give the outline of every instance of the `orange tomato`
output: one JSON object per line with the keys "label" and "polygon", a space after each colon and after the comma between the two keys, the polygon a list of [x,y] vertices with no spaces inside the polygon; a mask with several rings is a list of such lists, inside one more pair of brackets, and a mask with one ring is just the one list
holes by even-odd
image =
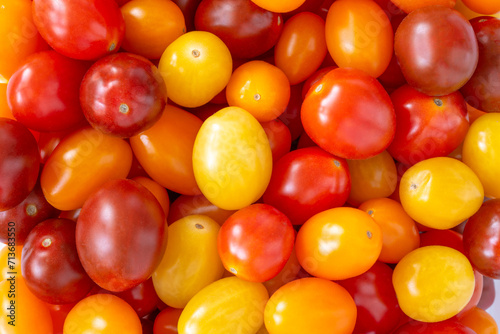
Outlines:
{"label": "orange tomato", "polygon": [[142,176],[138,176],[132,179],[139,183],[148,189],[155,197],[161,205],[166,217],[168,216],[170,203],[169,196],[167,190],[156,182],[146,177]]}
{"label": "orange tomato", "polygon": [[285,24],[279,39],[275,47],[274,57],[276,66],[282,70],[288,78],[292,86],[305,80],[313,74],[319,67],[322,63],[327,52],[325,33],[325,21],[319,16],[310,12],[301,12],[288,19]]}
{"label": "orange tomato", "polygon": [[175,106],[167,105],[161,117],[152,127],[136,136],[130,138],[130,143],[136,158],[150,177],[164,187],[176,192],[187,195],[198,195],[200,191],[196,183],[193,170],[192,155],[195,138],[203,122],[194,115]]}
{"label": "orange tomato", "polygon": [[[498,14],[493,16],[498,17],[500,10],[500,2],[496,0],[457,0],[457,7],[459,6],[459,2],[462,2],[469,10],[478,14],[480,14],[476,16],[485,15],[489,15]],[[469,17],[466,18],[470,19]]]}
{"label": "orange tomato", "polygon": [[287,77],[283,71],[277,67],[266,62],[258,60],[254,60],[243,64],[234,71],[226,87],[226,95],[229,106],[236,106],[244,109],[254,116],[259,122],[268,122],[280,116],[285,110],[288,104],[290,97],[290,84]]}
{"label": "orange tomato", "polygon": [[341,207],[327,210],[317,214],[306,221],[297,234],[295,247],[298,260],[302,267],[311,275],[331,280],[338,280],[350,278],[361,274],[368,270],[377,260],[382,248],[382,234],[381,229],[371,217],[365,212],[355,208]]}
{"label": "orange tomato", "polygon": [[[8,274],[14,272],[16,276],[21,276],[21,264],[22,246],[18,245],[12,246],[6,245],[0,249],[0,281],[6,280],[6,279],[11,277],[12,274]],[[14,252],[11,251],[14,250]]]}
{"label": "orange tomato", "polygon": [[232,215],[237,210],[224,210],[211,203],[205,196],[201,195],[191,196],[185,195],[181,195],[171,204],[168,219],[168,223],[171,224],[184,217],[191,215],[204,215],[210,217],[220,225],[222,225],[228,217]]}
{"label": "orange tomato", "polygon": [[378,260],[387,263],[397,263],[408,253],[419,247],[420,242],[419,231],[415,223],[404,210],[400,203],[388,198],[379,198],[366,201],[359,206],[359,209],[368,213],[381,228],[383,239],[381,252]]}
{"label": "orange tomato", "polygon": [[122,46],[125,50],[145,57],[151,59],[159,59],[170,43],[186,32],[186,28],[184,16],[178,5],[172,1],[156,0],[131,0],[121,7],[121,11],[125,22],[125,33]]}
{"label": "orange tomato", "polygon": [[[409,13],[417,9],[429,6],[439,5],[451,8],[455,7],[456,0],[391,0],[395,5],[407,13]],[[479,0],[482,1],[484,0]]]}
{"label": "orange tomato", "polygon": [[7,88],[7,84],[5,83],[0,83],[0,117],[15,119],[9,106],[7,100],[7,92],[6,94]]}
{"label": "orange tomato", "polygon": [[66,211],[81,208],[88,196],[109,180],[125,178],[129,172],[132,162],[132,150],[125,140],[112,136],[106,135],[101,132],[89,127],[87,127],[76,131],[63,139],[50,156],[44,166],[40,179],[41,188],[48,202],[57,209]]}
{"label": "orange tomato", "polygon": [[348,292],[338,284],[325,279],[317,278],[303,278],[286,284],[276,291],[271,297],[266,305],[264,316],[265,326],[270,334],[301,334],[305,333],[324,334],[330,333],[341,334],[350,334],[354,329],[357,311],[354,301]]}
{"label": "orange tomato", "polygon": [[251,1],[260,7],[269,11],[281,13],[289,12],[294,10],[300,7],[306,0],[253,0]]}
{"label": "orange tomato", "polygon": [[470,124],[472,124],[476,119],[485,114],[487,113],[471,106],[470,104],[466,103],[469,119]]}
{"label": "orange tomato", "polygon": [[464,325],[472,329],[477,334],[498,334],[499,330],[498,326],[494,318],[489,314],[485,311],[477,307],[472,308],[472,309],[460,316],[458,316],[458,321]]}
{"label": "orange tomato", "polygon": [[380,76],[387,68],[391,60],[393,52],[393,39],[394,33],[389,19],[385,13],[375,1],[369,0],[339,0],[334,2],[328,11],[326,22],[326,40],[329,52],[336,64],[340,67],[350,67],[359,69],[374,77]]}

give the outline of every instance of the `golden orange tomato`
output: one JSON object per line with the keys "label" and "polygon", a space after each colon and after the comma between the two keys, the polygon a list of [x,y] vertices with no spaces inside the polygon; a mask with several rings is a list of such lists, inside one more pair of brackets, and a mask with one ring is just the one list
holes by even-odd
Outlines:
{"label": "golden orange tomato", "polygon": [[15,119],[9,106],[7,100],[7,84],[5,83],[0,83],[0,117]]}
{"label": "golden orange tomato", "polygon": [[262,8],[272,12],[283,13],[292,11],[296,9],[302,5],[306,0],[252,0],[252,2]]}
{"label": "golden orange tomato", "polygon": [[468,12],[475,12],[475,17],[483,15],[493,15],[498,17],[500,13],[500,2],[496,0],[457,0],[457,3],[455,9],[460,10],[460,3],[469,10],[463,13],[469,20],[472,17],[467,17],[471,14]]}
{"label": "golden orange tomato", "polygon": [[475,307],[458,317],[459,322],[468,327],[472,329],[477,334],[499,334],[499,328],[497,323],[493,317],[484,310],[477,307]]}

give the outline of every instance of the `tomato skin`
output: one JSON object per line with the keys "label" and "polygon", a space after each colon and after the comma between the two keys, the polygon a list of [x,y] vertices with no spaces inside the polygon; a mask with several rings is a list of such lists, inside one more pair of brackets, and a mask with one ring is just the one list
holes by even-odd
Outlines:
{"label": "tomato skin", "polygon": [[84,268],[94,282],[104,289],[114,292],[120,292],[131,288],[148,279],[160,262],[166,245],[167,233],[165,229],[166,225],[163,209],[151,192],[137,182],[130,180],[111,180],[103,185],[85,201],[78,219],[76,229],[76,238],[78,254]]}
{"label": "tomato skin", "polygon": [[112,294],[116,295],[128,303],[136,312],[139,317],[142,318],[156,310],[159,300],[160,300],[154,288],[152,277],[130,289],[120,292],[116,292]]}
{"label": "tomato skin", "polygon": [[301,112],[301,118],[306,132],[321,148],[336,156],[348,159],[366,159],[384,151],[391,142],[394,136],[396,121],[394,109],[389,96],[378,81],[360,70],[354,69],[344,69],[338,68],[327,73],[310,89],[302,105]]}
{"label": "tomato skin", "polygon": [[129,53],[122,52],[117,54],[110,55],[102,58],[93,64],[85,75],[81,83],[80,94],[80,103],[86,118],[93,127],[107,134],[123,137],[131,137],[150,128],[160,118],[166,103],[166,90],[164,81],[156,66],[144,57]]}
{"label": "tomato skin", "polygon": [[476,307],[461,316],[457,317],[459,322],[464,325],[472,329],[475,333],[480,334],[494,334],[499,332],[499,328],[495,320],[492,315],[488,314],[485,310]]}
{"label": "tomato skin", "polygon": [[8,210],[16,206],[26,198],[34,188],[37,181],[40,165],[40,160],[37,143],[31,132],[23,125],[17,121],[5,118],[0,118],[0,136],[2,144],[0,147],[0,211]]}
{"label": "tomato skin", "polygon": [[162,208],[166,218],[169,213],[170,200],[169,198],[168,191],[163,187],[156,182],[147,177],[141,176],[136,176],[131,180],[138,182],[149,190],[155,197],[158,201],[162,207]]}
{"label": "tomato skin", "polygon": [[393,158],[407,165],[411,165],[426,159],[439,156],[448,156],[464,139],[469,127],[467,109],[465,101],[460,93],[456,92],[437,98],[429,96],[420,92],[408,85],[404,85],[396,90],[390,95],[395,108],[397,124],[395,138],[387,150]]}
{"label": "tomato skin", "polygon": [[53,49],[65,56],[76,59],[93,60],[119,50],[123,38],[125,26],[123,18],[116,2],[112,0],[75,0],[67,1],[65,6],[61,6],[59,0],[33,0],[33,20],[41,35]]}
{"label": "tomato skin", "polygon": [[69,135],[59,144],[45,164],[40,179],[40,183],[44,194],[48,202],[57,209],[66,211],[80,208],[90,194],[108,180],[125,178],[129,172],[132,161],[132,151],[128,143],[121,139],[107,135],[97,130],[87,127],[76,131]]}
{"label": "tomato skin", "polygon": [[280,159],[274,166],[270,182],[263,196],[264,203],[271,205],[284,213],[291,220],[293,225],[300,225],[317,213],[335,207],[342,206],[346,201],[350,190],[351,182],[346,160],[334,156],[317,147],[312,147],[292,151]]}
{"label": "tomato skin", "polygon": [[154,334],[178,334],[177,327],[178,321],[182,312],[182,309],[168,308],[163,310],[156,316],[154,324]]}
{"label": "tomato skin", "polygon": [[463,0],[463,3],[470,9],[475,12],[480,13],[486,15],[491,15],[496,14],[500,11],[500,7],[499,3],[493,0]]}
{"label": "tomato skin", "polygon": [[291,133],[288,127],[279,119],[275,119],[268,122],[261,123],[262,126],[269,140],[270,147],[272,152],[273,159],[273,163],[279,160],[283,156],[290,151],[292,142]]}
{"label": "tomato skin", "polygon": [[446,334],[450,333],[459,334],[473,334],[477,333],[468,327],[453,319],[434,323],[423,322],[417,321],[411,321],[397,329],[393,334],[417,334],[425,332],[427,334]]}
{"label": "tomato skin", "polygon": [[413,11],[402,21],[395,34],[394,49],[403,74],[409,85],[427,95],[436,96],[446,95],[458,90],[471,78],[478,63],[478,47],[474,32],[470,24],[458,11],[442,6],[430,6]]}
{"label": "tomato skin", "polygon": [[389,19],[377,3],[373,1],[361,0],[345,0],[341,1],[335,1],[329,9],[326,21],[326,40],[328,47],[328,51],[337,65],[342,68],[350,67],[362,70],[368,74],[375,78],[381,75],[388,66],[391,60],[393,48],[393,30]]}

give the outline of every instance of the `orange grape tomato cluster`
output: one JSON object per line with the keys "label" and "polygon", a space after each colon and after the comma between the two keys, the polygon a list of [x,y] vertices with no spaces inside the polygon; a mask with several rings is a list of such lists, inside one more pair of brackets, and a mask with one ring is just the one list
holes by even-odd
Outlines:
{"label": "orange grape tomato cluster", "polygon": [[13,334],[169,334],[319,334],[498,333],[498,317],[487,312],[494,301],[493,280],[500,280],[500,2],[495,0],[64,0],[0,0],[0,305],[0,333]]}

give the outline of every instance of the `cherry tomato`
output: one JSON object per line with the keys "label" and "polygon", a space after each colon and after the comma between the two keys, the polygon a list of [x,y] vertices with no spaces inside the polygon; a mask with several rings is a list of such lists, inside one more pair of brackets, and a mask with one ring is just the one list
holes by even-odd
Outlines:
{"label": "cherry tomato", "polygon": [[400,25],[395,33],[394,48],[403,74],[409,85],[428,95],[437,96],[447,95],[461,88],[472,77],[478,61],[478,46],[473,29],[470,24],[461,14],[454,10],[443,6],[429,6],[412,11]]}
{"label": "cherry tomato", "polygon": [[76,239],[78,254],[84,268],[94,282],[104,289],[114,292],[120,292],[131,288],[148,279],[160,262],[166,245],[167,234],[165,217],[161,206],[148,189],[133,180],[112,180],[104,184],[85,201],[78,219],[76,229]]}
{"label": "cherry tomato", "polygon": [[317,214],[308,220],[301,228],[298,233],[295,245],[298,259],[302,267],[313,276],[334,280],[347,279],[364,273],[375,263],[379,256],[382,248],[382,236],[381,229],[367,213],[358,209],[345,207],[326,210]]}
{"label": "cherry tomato", "polygon": [[315,85],[315,83],[322,79],[325,74],[332,70],[339,67],[335,66],[328,66],[326,67],[322,67],[309,76],[309,78],[304,82],[302,86],[302,90],[301,94],[303,99],[305,98],[310,88]]}
{"label": "cherry tomato", "polygon": [[483,186],[474,172],[463,163],[455,159],[446,157],[437,157],[422,161],[409,168],[402,177],[399,190],[401,203],[409,216],[417,222],[425,226],[437,229],[449,229],[455,227],[471,216],[480,208],[484,197]]}
{"label": "cherry tomato", "polygon": [[436,245],[446,246],[457,250],[464,254],[463,238],[461,234],[455,231],[451,230],[431,230],[420,234],[420,247]]}
{"label": "cherry tomato", "polygon": [[191,298],[203,288],[221,278],[223,274],[223,266],[217,251],[217,237],[220,227],[217,223],[210,218],[202,215],[191,215],[176,221],[168,227],[169,231],[167,245],[161,261],[153,273],[153,282],[155,290],[162,301],[169,306],[177,308],[184,308]]}
{"label": "cherry tomato", "polygon": [[187,31],[190,31],[195,30],[194,23],[195,14],[198,6],[201,1],[202,0],[173,0],[172,2],[178,5],[182,12],[184,16]]}
{"label": "cherry tomato", "polygon": [[417,321],[411,321],[397,329],[393,334],[417,334],[421,333],[432,334],[447,334],[451,333],[456,334],[472,334],[476,333],[473,330],[457,321],[457,320],[453,319],[434,323],[423,322]]}
{"label": "cherry tomato", "polygon": [[497,2],[493,0],[462,0],[465,5],[470,9],[478,13],[484,14],[487,15],[491,15],[500,12],[500,4]]}
{"label": "cherry tomato", "polygon": [[170,201],[168,193],[166,189],[154,181],[147,177],[142,176],[138,176],[131,179],[146,187],[152,194],[153,194],[160,204],[166,217],[168,216],[169,212]]}
{"label": "cherry tomato", "polygon": [[116,292],[112,294],[116,295],[128,303],[135,311],[140,318],[142,318],[156,310],[158,302],[160,300],[155,290],[153,283],[152,278],[149,279],[130,289],[120,292]]}
{"label": "cherry tomato", "polygon": [[[486,14],[479,13],[470,9],[470,8],[466,6],[463,0],[457,0],[454,9],[458,11],[464,15],[468,20],[481,16],[483,16]],[[469,0],[468,2],[472,7],[472,3],[474,3],[474,5],[480,5],[484,4],[485,5],[490,7],[488,8],[494,8],[497,4],[494,0],[493,1],[481,1]],[[494,13],[488,15],[490,15],[495,17],[500,18],[500,9],[499,9]]]}
{"label": "cherry tomato", "polygon": [[182,312],[182,309],[178,309],[169,307],[161,311],[156,317],[154,323],[154,334],[177,334],[178,330],[177,329],[178,321]]}
{"label": "cherry tomato", "polygon": [[495,280],[489,277],[485,276],[483,278],[483,291],[480,299],[477,306],[482,309],[485,310],[489,309],[494,303],[496,295],[495,286]]}
{"label": "cherry tomato", "polygon": [[65,130],[57,132],[41,132],[38,139],[38,144],[40,153],[41,163],[44,164],[47,162],[49,156],[53,153],[54,149],[58,146],[62,139],[73,132],[75,130],[71,129],[69,130]]}
{"label": "cherry tomato", "polygon": [[179,333],[184,334],[228,334],[232,333],[249,334],[255,333],[263,324],[264,312],[264,308],[268,299],[268,294],[266,289],[261,283],[245,281],[237,277],[228,277],[219,280],[209,285],[196,294],[189,302],[184,309],[179,319],[178,328]]}
{"label": "cherry tomato", "polygon": [[406,255],[396,266],[393,275],[393,283],[400,306],[404,313],[413,319],[424,322],[435,322],[447,320],[460,312],[468,303],[474,292],[474,273],[471,265],[467,258],[457,250],[443,246],[427,246],[415,250]]}
{"label": "cherry tomato", "polygon": [[284,213],[294,225],[300,225],[316,214],[328,209],[341,206],[345,203],[350,190],[351,180],[346,161],[332,155],[317,147],[312,147],[292,151],[284,156],[275,164],[270,182],[263,196],[264,203],[271,205]]}
{"label": "cherry tomato", "polygon": [[184,217],[191,215],[204,215],[214,220],[221,226],[227,218],[233,214],[236,210],[225,210],[218,207],[210,202],[203,195],[191,196],[181,195],[172,203],[168,217],[168,223],[171,224]]}
{"label": "cherry tomato", "polygon": [[415,10],[426,7],[438,5],[443,6],[450,8],[454,8],[456,0],[391,0],[394,4],[403,10],[407,13],[409,13]]}
{"label": "cherry tomato", "polygon": [[292,11],[300,7],[306,0],[252,0],[252,2],[265,9],[274,12],[283,13]]}
{"label": "cherry tomato", "polygon": [[458,321],[462,324],[472,329],[475,333],[480,334],[499,334],[499,328],[497,323],[493,317],[485,311],[479,308],[475,307],[466,313],[459,317],[458,316]]}
{"label": "cherry tomato", "polygon": [[53,334],[64,334],[63,331],[64,323],[67,316],[70,311],[75,305],[77,303],[73,304],[55,305],[46,303],[46,305],[49,310],[52,319],[53,327]]}
{"label": "cherry tomato", "polygon": [[131,334],[141,334],[142,332],[140,320],[132,307],[120,298],[110,294],[96,294],[85,298],[76,304],[68,314],[64,324],[64,333],[85,334],[85,333],[106,334],[124,333]]}
{"label": "cherry tomato", "polygon": [[303,102],[301,110],[301,118],[306,132],[320,147],[334,155],[348,159],[365,159],[376,155],[385,150],[394,137],[396,120],[393,106],[388,95],[378,81],[360,70],[354,69],[342,69],[338,68],[327,73],[316,84],[312,86]]}
{"label": "cherry tomato", "polygon": [[252,204],[262,196],[270,181],[272,169],[272,154],[266,134],[256,119],[249,112],[237,107],[228,107],[220,110],[204,122],[196,138],[193,151],[193,164],[196,181],[205,197],[216,206],[226,210],[236,210]]}
{"label": "cherry tomato", "polygon": [[262,283],[264,284],[270,296],[276,292],[279,288],[287,283],[292,281],[298,278],[299,272],[301,271],[301,267],[296,255],[295,248],[293,248],[292,252],[285,265],[281,271],[275,276],[271,279]]}
{"label": "cherry tomato", "polygon": [[114,0],[74,0],[66,1],[64,6],[57,0],[33,0],[33,20],[41,35],[53,49],[65,56],[78,59],[93,60],[117,51],[120,47],[123,38],[125,26],[124,21],[118,6]]}
{"label": "cherry tomato", "polygon": [[279,160],[283,156],[290,151],[292,142],[291,133],[288,127],[279,119],[275,119],[268,122],[261,123],[262,126],[269,140],[270,147],[272,152],[273,159],[273,163]]}
{"label": "cherry tomato", "polygon": [[351,334],[355,326],[357,312],[355,303],[347,290],[338,284],[321,278],[303,278],[286,284],[273,294],[266,305],[264,316],[266,329],[272,334],[294,334],[307,333],[324,334],[328,333]]}

